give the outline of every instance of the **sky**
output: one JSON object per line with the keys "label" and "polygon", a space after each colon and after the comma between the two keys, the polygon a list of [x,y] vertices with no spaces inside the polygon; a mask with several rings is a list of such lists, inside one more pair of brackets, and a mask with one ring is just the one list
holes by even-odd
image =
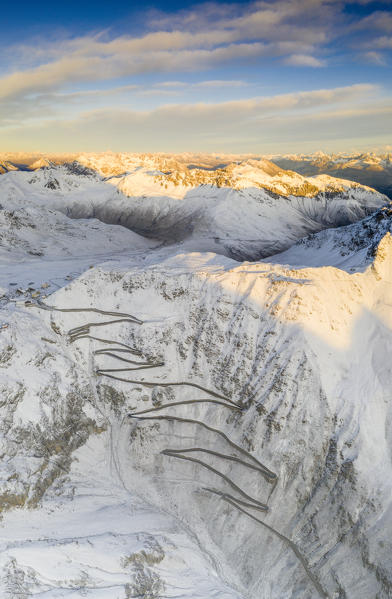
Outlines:
{"label": "sky", "polygon": [[154,1],[150,3],[90,0],[44,1],[38,3],[28,2],[8,3],[0,18],[0,151],[78,152],[83,151],[178,152],[275,153],[366,150],[391,145],[392,136],[392,0],[287,0],[197,3],[186,0]]}

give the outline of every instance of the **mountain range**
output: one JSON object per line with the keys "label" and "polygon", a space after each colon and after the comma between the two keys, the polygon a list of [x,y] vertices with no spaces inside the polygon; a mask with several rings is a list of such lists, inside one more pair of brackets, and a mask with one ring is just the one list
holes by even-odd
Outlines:
{"label": "mountain range", "polygon": [[349,179],[376,189],[392,198],[392,155],[390,151],[381,152],[345,153],[327,154],[323,152],[319,152],[312,154],[292,154],[272,156],[270,158],[273,162],[282,168],[288,169],[292,169],[306,176],[313,176],[321,173],[330,175],[334,177]]}
{"label": "mountain range", "polygon": [[218,599],[370,599],[387,599],[392,594],[392,483],[391,347],[392,209],[387,196],[365,185],[324,174],[312,176],[291,172],[263,157],[109,154],[2,157],[0,183],[0,444],[1,448],[0,595],[6,599],[25,597],[116,599],[145,598]]}

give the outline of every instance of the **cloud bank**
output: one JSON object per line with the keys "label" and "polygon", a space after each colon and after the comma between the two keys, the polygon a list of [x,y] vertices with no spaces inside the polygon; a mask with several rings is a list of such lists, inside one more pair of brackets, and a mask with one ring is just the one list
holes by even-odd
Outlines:
{"label": "cloud bank", "polygon": [[[59,142],[64,151],[93,151],[113,148],[123,151],[150,151],[152,146],[158,151],[226,151],[230,150],[241,151],[258,151],[261,145],[268,151],[278,151],[284,145],[287,149],[302,146],[309,149],[322,147],[341,136],[343,122],[346,129],[345,136],[352,143],[355,138],[363,139],[371,133],[381,143],[385,143],[385,119],[392,117],[392,106],[378,97],[378,90],[375,86],[364,84],[326,90],[326,89],[211,104],[204,103],[164,105],[152,110],[138,111],[127,109],[103,109],[86,112],[73,119],[51,120],[47,122],[20,127],[8,127],[8,135],[13,141],[11,149],[20,148],[20,140],[27,135],[29,139],[46,139],[43,151],[57,151]],[[84,140],[76,148],[75,143],[76,138]],[[33,144],[27,149],[37,149]]]}

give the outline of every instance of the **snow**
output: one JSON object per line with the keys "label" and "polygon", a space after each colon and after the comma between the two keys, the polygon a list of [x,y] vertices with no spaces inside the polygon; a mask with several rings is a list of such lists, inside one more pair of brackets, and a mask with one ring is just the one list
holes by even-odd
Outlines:
{"label": "snow", "polygon": [[326,154],[322,152],[311,154],[301,154],[277,155],[269,157],[275,164],[282,168],[291,168],[299,172],[304,175],[308,175],[326,174],[345,179],[353,180],[377,189],[392,199],[392,154],[386,147],[385,151],[369,152],[362,152]]}
{"label": "snow", "polygon": [[[72,173],[64,166],[36,171],[7,173],[0,178],[0,192],[8,198],[8,211],[17,210],[21,217],[25,215],[27,198],[29,211],[48,209],[52,221],[57,217],[65,228],[75,227],[72,221],[62,219],[59,211],[72,218],[85,219],[96,218],[105,223],[122,225],[132,231],[164,243],[183,242],[187,250],[213,251],[237,259],[259,259],[282,251],[307,234],[329,227],[352,223],[366,216],[387,202],[387,198],[368,188],[343,182],[331,181],[330,177],[317,178],[317,196],[287,195],[276,196],[286,185],[284,173],[272,186],[271,190],[248,186],[256,183],[250,179],[249,164],[242,173],[243,166],[238,166],[238,188],[203,185],[192,187],[167,183],[166,190],[156,178],[155,172],[138,165],[133,173],[103,182],[98,176],[82,176]],[[85,230],[95,226],[108,240],[114,251],[130,246],[142,248],[146,241],[121,229],[111,229],[87,219],[84,224]],[[62,255],[69,253],[66,240],[68,235],[77,236],[76,229],[66,234],[64,243],[58,240]],[[29,230],[29,238],[18,241],[19,246],[32,242],[34,235]],[[254,177],[259,176],[273,178],[252,166]],[[42,245],[30,251],[43,252]],[[84,241],[87,252],[89,245]],[[78,224],[78,231],[84,230]],[[301,177],[300,186],[305,182]],[[289,176],[291,182],[296,178]]]}
{"label": "snow", "polygon": [[350,272],[362,271],[373,262],[375,252],[380,242],[386,234],[392,232],[392,212],[391,205],[380,209],[370,216],[360,222],[344,227],[327,229],[302,239],[285,251],[269,258],[270,262],[290,265],[294,267],[309,266],[326,266],[331,265]]}
{"label": "snow", "polygon": [[[253,166],[239,165],[245,188],[199,186],[173,196],[154,194],[156,167],[127,164],[135,195],[117,193],[120,179],[105,181],[94,173],[80,174],[61,166],[30,172],[10,172],[0,177],[1,255],[0,376],[0,440],[1,450],[0,595],[6,597],[84,597],[119,599],[135,596],[193,599],[313,599],[318,596],[312,575],[328,597],[387,598],[391,591],[392,462],[391,369],[388,358],[392,349],[392,245],[390,209],[383,196],[365,188],[338,183],[335,196],[275,196],[248,184],[259,173]],[[192,422],[130,420],[129,412],[176,401],[196,399],[206,395],[192,386],[160,387],[159,383],[191,381],[241,403],[243,410],[238,414],[214,404],[189,404],[162,409],[162,414],[197,420],[219,430],[278,475],[276,488],[238,463],[212,456],[209,463],[271,509],[256,516],[293,542],[306,561],[311,577],[290,547],[278,536],[204,488],[234,493],[227,483],[205,468],[160,453],[164,450],[198,447],[225,454],[231,451],[222,437]],[[92,335],[139,348],[146,359],[164,360],[165,366],[124,374],[140,382],[155,381],[153,388],[98,376],[96,370],[121,367],[113,356],[96,352],[103,344],[95,339],[70,340],[66,332],[87,322],[106,322],[104,314],[51,311],[24,302],[44,297],[46,304],[61,309],[95,308],[135,315],[143,324],[121,322],[91,329]],[[289,249],[255,262],[234,260],[240,254],[272,251],[283,246]],[[141,222],[162,233],[161,239],[145,239],[129,225]],[[192,225],[191,234],[169,239],[175,223],[177,234]],[[325,188],[336,183],[322,177],[319,184]]]}
{"label": "snow", "polygon": [[27,521],[24,509],[6,513],[1,525],[0,561],[3,574],[0,591],[4,598],[22,595],[46,598],[69,597],[84,597],[122,599],[137,592],[137,583],[132,582],[135,573],[148,577],[155,576],[157,588],[161,589],[166,597],[179,597],[197,599],[208,597],[220,597],[224,599],[237,599],[241,596],[220,582],[207,559],[178,523],[144,503],[123,485],[119,475],[107,460],[108,453],[105,448],[110,442],[107,434],[104,439],[93,438],[82,448],[75,452],[73,465],[68,479],[49,493],[39,508],[30,512]]}

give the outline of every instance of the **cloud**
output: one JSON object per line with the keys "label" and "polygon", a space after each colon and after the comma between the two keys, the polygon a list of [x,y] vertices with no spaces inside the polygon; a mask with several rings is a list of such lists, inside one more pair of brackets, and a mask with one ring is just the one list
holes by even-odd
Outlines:
{"label": "cloud", "polygon": [[186,97],[187,94],[207,90],[234,89],[245,88],[248,84],[241,80],[202,80],[193,82],[179,81],[165,81],[156,83],[152,85],[130,84],[107,88],[94,88],[70,92],[49,91],[21,98],[17,97],[0,100],[0,125],[17,123],[21,121],[26,122],[32,119],[46,115],[52,117],[57,115],[67,109],[85,106],[98,106],[108,103],[118,102],[122,104],[138,97],[155,97],[159,100],[169,97],[182,96]]}
{"label": "cloud", "polygon": [[[167,15],[150,11],[145,20],[150,29],[140,36],[122,35],[111,38],[107,32],[52,42],[45,40],[12,48],[6,54],[10,72],[0,77],[0,98],[21,98],[34,94],[66,89],[79,83],[89,83],[130,78],[143,74],[181,73],[206,70],[250,60],[259,63],[275,57],[290,67],[326,67],[329,55],[335,51],[330,42],[337,36],[344,42],[347,30],[351,36],[361,36],[361,44],[374,38],[373,32],[392,30],[392,16],[386,11],[376,11],[361,19],[350,20],[344,11],[344,0],[282,0],[266,1],[260,0],[255,2],[232,4],[206,4]],[[389,48],[388,37],[379,39],[371,50]]]}
{"label": "cloud", "polygon": [[119,142],[125,147],[127,138],[130,144],[140,144],[145,150],[145,141],[155,139],[154,146],[168,144],[193,144],[197,141],[204,140],[210,144],[213,139],[231,135],[243,139],[245,135],[255,135],[286,119],[305,119],[328,107],[338,110],[351,110],[353,103],[367,101],[369,97],[376,97],[378,87],[366,84],[360,84],[351,86],[302,92],[216,103],[176,104],[165,105],[148,111],[138,111],[118,108],[89,111],[72,120],[50,120],[39,125],[23,125],[18,128],[2,129],[11,138],[17,139],[26,134],[44,138],[52,135],[52,131],[61,132],[61,137],[68,140],[68,146],[62,149],[70,149],[76,139],[85,138],[92,149],[110,141],[113,147]]}
{"label": "cloud", "polygon": [[378,49],[383,49],[388,50],[392,49],[392,37],[383,36],[373,41],[372,46]]}
{"label": "cloud", "polygon": [[275,2],[260,2],[228,5],[203,5],[202,10],[184,11],[166,18],[162,15],[159,21],[160,30],[150,31],[139,37],[122,35],[110,39],[107,32],[54,42],[43,41],[30,46],[25,44],[7,51],[7,62],[10,66],[10,72],[0,77],[0,98],[22,97],[29,94],[43,93],[68,87],[77,83],[112,80],[149,73],[188,72],[211,69],[224,64],[234,65],[237,61],[266,59],[270,57],[286,58],[286,64],[294,66],[321,66],[323,61],[314,57],[319,47],[329,39],[338,10],[332,10],[330,0],[279,0]]}
{"label": "cloud", "polygon": [[162,118],[173,117],[177,120],[184,119],[193,119],[200,124],[202,121],[227,122],[233,119],[240,122],[250,118],[262,117],[266,115],[295,110],[295,111],[308,110],[314,108],[319,108],[324,105],[340,104],[344,102],[350,102],[366,96],[377,91],[377,86],[366,84],[359,84],[345,87],[284,94],[269,97],[253,98],[217,103],[206,103],[171,105],[163,106],[149,112],[143,113],[143,118],[148,118],[151,122]]}
{"label": "cloud", "polygon": [[[248,83],[235,78],[244,66],[251,85],[268,85],[271,81],[281,89],[292,82],[293,78],[268,80],[268,70],[281,64],[297,69],[301,67],[323,67],[355,60],[359,55],[362,62],[381,64],[392,47],[389,12],[378,10],[363,18],[356,15],[354,10],[346,11],[345,0],[258,0],[250,3],[209,3],[167,15],[153,11],[145,13],[146,29],[136,36],[129,34],[114,35],[110,30],[67,39],[38,40],[2,51],[3,72],[0,76],[0,125],[9,132],[17,121],[21,126],[12,131],[49,131],[50,126],[74,128],[74,140],[83,129],[89,139],[116,139],[107,126],[110,121],[122,140],[126,133],[130,138],[145,127],[150,140],[153,132],[168,139],[174,136],[182,139],[185,131],[199,139],[209,139],[214,132],[222,138],[243,139],[242,128],[252,138],[252,125],[266,128],[266,118],[271,123],[278,119],[279,123],[290,114],[301,115],[319,113],[323,106],[362,104],[368,94],[377,92],[374,87],[363,85],[259,98],[248,98],[222,103],[185,103],[196,98],[217,98],[226,90],[226,97],[244,97]],[[129,110],[140,105],[155,109],[148,111]],[[200,81],[182,81],[193,77],[197,71]],[[161,105],[169,99],[178,100],[177,104]],[[124,118],[124,129],[120,127],[119,114]],[[314,71],[313,81],[322,78]],[[103,131],[94,131],[94,127],[101,127]],[[63,137],[69,135],[64,128]]]}
{"label": "cloud", "polygon": [[310,44],[316,44],[322,42],[327,38],[330,25],[339,17],[340,9],[339,4],[332,5],[328,0],[280,0],[276,1],[260,1],[249,3],[227,4],[217,4],[211,3],[202,5],[202,9],[198,7],[181,11],[176,15],[169,16],[159,13],[155,17],[155,26],[195,31],[216,29],[225,31],[232,36],[231,41],[239,39],[262,39],[266,41],[278,41],[282,39],[299,41]]}
{"label": "cloud", "polygon": [[116,45],[117,51],[113,53],[108,52],[105,44],[101,44],[101,51],[95,55],[89,55],[84,47],[70,54],[55,61],[24,71],[18,71],[0,78],[0,99],[24,96],[33,93],[38,93],[58,89],[79,82],[89,82],[111,80],[141,74],[206,70],[227,63],[232,64],[240,60],[276,56],[283,56],[298,49],[308,51],[307,46],[285,41],[274,44],[266,44],[259,42],[229,44],[210,49],[184,49],[180,51],[174,51],[164,50],[135,53],[119,50],[122,44]]}
{"label": "cloud", "polygon": [[391,12],[383,11],[375,11],[354,24],[353,29],[359,30],[364,31],[362,30],[372,31],[376,30],[388,32],[392,32],[392,16]]}
{"label": "cloud", "polygon": [[160,82],[154,85],[159,88],[191,89],[200,88],[219,88],[226,87],[230,88],[239,87],[243,87],[247,85],[246,81],[240,80],[206,80],[202,81],[190,83],[182,81],[170,81]]}
{"label": "cloud", "polygon": [[209,68],[215,65],[247,58],[253,58],[264,55],[269,55],[275,51],[260,43],[244,43],[229,45],[208,50],[202,49],[171,52],[164,50],[157,52],[148,52],[134,55],[120,54],[105,56],[88,56],[77,53],[29,70],[16,72],[0,78],[0,98],[15,97],[57,89],[76,82],[88,82],[108,80],[144,73],[156,73],[200,70]]}
{"label": "cloud", "polygon": [[5,149],[36,148],[39,138],[42,151],[98,151],[110,149],[117,151],[215,151],[267,153],[314,149],[343,149],[361,144],[388,143],[388,134],[385,130],[385,119],[392,117],[392,105],[371,102],[359,109],[352,109],[347,105],[335,108],[329,107],[316,114],[309,114],[305,111],[282,112],[278,110],[274,113],[265,110],[264,118],[252,119],[253,109],[249,115],[245,105],[242,118],[215,121],[212,113],[206,112],[202,121],[194,120],[190,112],[177,117],[175,108],[164,113],[157,111],[138,113],[134,111],[97,111],[82,115],[76,119],[9,129],[11,144]]}
{"label": "cloud", "polygon": [[243,87],[247,85],[247,83],[241,80],[207,80],[191,84],[191,88],[218,88],[227,87],[231,88],[236,87]]}
{"label": "cloud", "polygon": [[325,62],[315,57],[309,55],[299,54],[293,54],[285,59],[285,64],[292,66],[315,67],[321,67],[325,66]]}
{"label": "cloud", "polygon": [[381,66],[385,66],[388,64],[387,63],[384,56],[380,52],[374,51],[369,51],[362,54],[361,57],[366,63]]}

